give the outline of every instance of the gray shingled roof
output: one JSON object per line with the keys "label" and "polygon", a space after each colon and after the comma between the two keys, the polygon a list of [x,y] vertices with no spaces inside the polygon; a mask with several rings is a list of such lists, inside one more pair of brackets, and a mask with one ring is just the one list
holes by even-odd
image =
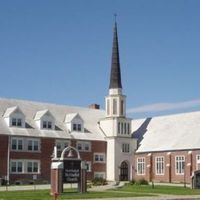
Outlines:
{"label": "gray shingled roof", "polygon": [[[8,99],[0,98],[0,134],[11,135],[25,136],[38,137],[66,138],[71,138],[83,140],[100,140],[105,141],[104,136],[98,126],[98,122],[100,118],[105,118],[105,112],[101,110],[89,109],[90,108],[72,107],[63,105],[59,105],[44,103],[28,101],[12,99]],[[3,116],[7,109],[17,106],[24,114],[26,119],[26,128],[8,127]],[[39,130],[34,119],[38,111],[44,111],[47,110],[55,117],[56,123],[55,121],[56,130]],[[72,113],[78,113],[84,121],[85,132],[73,132],[69,133],[64,122],[66,115]]]}
{"label": "gray shingled roof", "polygon": [[167,151],[196,149],[200,149],[200,111],[195,111],[197,112],[186,113],[157,117],[135,120],[132,121],[132,127],[134,130],[134,137],[138,138],[139,147],[137,151],[138,153],[145,152]]}

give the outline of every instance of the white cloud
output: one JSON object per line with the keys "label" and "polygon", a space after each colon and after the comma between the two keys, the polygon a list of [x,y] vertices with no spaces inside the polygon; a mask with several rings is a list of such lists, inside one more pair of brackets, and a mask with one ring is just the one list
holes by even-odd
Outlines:
{"label": "white cloud", "polygon": [[196,100],[187,101],[183,102],[171,103],[159,103],[146,105],[134,108],[129,109],[128,108],[127,113],[138,113],[151,112],[155,112],[166,111],[180,109],[191,108],[196,106],[200,106],[200,99],[198,99]]}

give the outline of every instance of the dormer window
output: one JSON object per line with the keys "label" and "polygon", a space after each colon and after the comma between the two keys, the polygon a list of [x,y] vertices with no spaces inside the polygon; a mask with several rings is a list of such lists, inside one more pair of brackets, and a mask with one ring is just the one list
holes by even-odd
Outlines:
{"label": "dormer window", "polygon": [[83,120],[79,114],[77,113],[70,113],[72,114],[67,114],[65,118],[65,122],[69,131],[82,132],[84,132],[84,124]]}
{"label": "dormer window", "polygon": [[20,127],[24,128],[25,126],[25,116],[22,111],[21,111],[19,107],[16,106],[14,107],[7,108],[7,109],[4,114],[4,116],[3,114],[4,119],[9,127]]}
{"label": "dormer window", "polygon": [[49,110],[41,110],[43,111],[38,111],[36,114],[34,119],[35,119],[37,126],[41,129],[46,129],[48,130],[55,129],[55,119],[52,114],[51,114]]}

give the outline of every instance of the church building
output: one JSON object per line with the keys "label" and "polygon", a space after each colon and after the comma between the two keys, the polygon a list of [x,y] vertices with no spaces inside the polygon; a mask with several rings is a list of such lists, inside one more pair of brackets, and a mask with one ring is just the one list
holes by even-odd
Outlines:
{"label": "church building", "polygon": [[86,161],[87,169],[87,178],[90,180],[96,177],[101,177],[109,181],[125,181],[144,178],[149,181],[166,182],[185,182],[190,183],[193,173],[200,168],[200,111],[196,112],[167,116],[135,120],[126,117],[126,97],[123,93],[121,77],[118,40],[117,24],[115,21],[113,36],[111,68],[108,96],[105,97],[105,110],[100,110],[98,105],[94,104],[87,108],[36,102],[12,99],[0,98],[0,178],[6,180],[11,184],[16,184],[33,183],[33,178],[42,183],[49,183],[52,154],[55,145],[57,147],[58,155],[69,145],[76,148],[80,152],[80,156],[82,160]]}

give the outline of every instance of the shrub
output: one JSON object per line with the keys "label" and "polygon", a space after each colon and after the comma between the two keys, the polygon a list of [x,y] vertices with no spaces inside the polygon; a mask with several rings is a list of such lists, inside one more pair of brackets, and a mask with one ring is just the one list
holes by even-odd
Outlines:
{"label": "shrub", "polygon": [[92,184],[96,186],[101,185],[106,185],[107,183],[108,182],[104,179],[99,177],[100,178],[97,177],[92,180]]}
{"label": "shrub", "polygon": [[134,183],[137,185],[148,185],[148,181],[143,178],[138,180]]}

